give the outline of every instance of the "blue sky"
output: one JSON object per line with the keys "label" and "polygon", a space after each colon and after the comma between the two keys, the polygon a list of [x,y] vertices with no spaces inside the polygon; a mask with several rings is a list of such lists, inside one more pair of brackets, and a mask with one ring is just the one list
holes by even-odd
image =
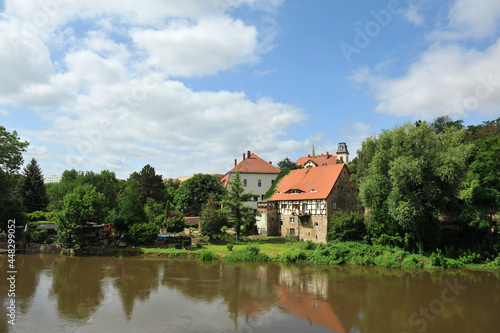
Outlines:
{"label": "blue sky", "polygon": [[6,0],[0,3],[0,124],[31,143],[24,160],[36,158],[46,175],[56,175],[67,169],[100,171],[108,168],[122,178],[150,163],[165,178],[204,173],[226,173],[247,149],[275,163],[286,157],[294,159],[309,153],[313,144],[317,153],[335,152],[338,142],[346,142],[353,158],[365,137],[408,121],[431,120],[443,115],[464,120],[465,124],[476,124],[499,117],[500,87],[500,1],[482,0],[480,6],[473,0],[354,1],[244,0],[150,0],[146,1]]}

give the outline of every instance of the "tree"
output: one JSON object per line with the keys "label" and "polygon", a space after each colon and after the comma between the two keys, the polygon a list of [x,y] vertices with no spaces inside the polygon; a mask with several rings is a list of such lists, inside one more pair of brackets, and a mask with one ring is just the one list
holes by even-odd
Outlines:
{"label": "tree", "polygon": [[422,250],[424,246],[435,246],[439,239],[440,226],[437,218],[439,213],[446,212],[457,199],[458,191],[467,167],[465,162],[472,151],[471,145],[463,144],[465,130],[460,130],[453,126],[445,126],[443,131],[438,133],[431,124],[423,122],[417,125],[408,123],[390,130],[385,130],[377,137],[372,137],[365,140],[358,154],[357,176],[356,180],[359,184],[361,202],[370,212],[367,223],[368,231],[375,236],[382,234],[394,235],[399,232],[409,233],[411,239],[415,240],[417,246]]}
{"label": "tree", "polygon": [[134,180],[125,189],[121,196],[118,200],[118,222],[115,228],[122,230],[128,230],[132,225],[141,223],[145,223],[148,221],[143,204],[142,203],[139,198],[139,192],[137,188],[137,184]]}
{"label": "tree", "polygon": [[185,216],[181,213],[177,211],[173,210],[172,204],[168,201],[167,202],[165,206],[165,212],[163,217],[163,221],[165,225],[166,230],[169,232],[175,233],[183,231],[185,227]]}
{"label": "tree", "polygon": [[298,165],[290,160],[287,156],[286,158],[279,162],[278,163],[277,165],[279,169],[284,170],[293,170],[303,168],[303,166],[299,165]]}
{"label": "tree", "polygon": [[35,158],[33,158],[30,162],[24,169],[23,176],[24,174],[24,179],[22,187],[22,191],[23,201],[28,213],[36,211],[42,211],[46,209],[49,202],[43,176],[40,168]]}
{"label": "tree", "polygon": [[141,223],[131,226],[125,237],[126,241],[131,244],[136,245],[152,245],[158,237],[159,231],[158,227],[153,223]]}
{"label": "tree", "polygon": [[142,203],[146,204],[147,199],[150,198],[158,202],[165,202],[165,186],[161,175],[157,175],[154,168],[148,164],[142,168],[140,173],[135,172],[130,175],[129,181],[136,180],[138,184],[139,197]]}
{"label": "tree", "polygon": [[20,185],[18,172],[23,162],[23,158],[22,154],[30,143],[20,141],[16,131],[10,133],[2,126],[0,126],[0,215],[0,230],[6,230],[8,220],[15,219],[18,225],[24,223],[26,217],[23,213],[25,209],[20,191]]}
{"label": "tree", "polygon": [[217,198],[215,194],[211,193],[209,197],[208,201],[202,212],[201,217],[201,231],[203,235],[208,235],[210,240],[212,239],[214,235],[220,234],[221,230],[224,220],[224,218],[218,208]]}
{"label": "tree", "polygon": [[179,179],[174,179],[170,178],[165,181],[164,180],[165,190],[165,197],[166,201],[175,202],[175,200],[177,193],[178,188],[182,185]]}
{"label": "tree", "polygon": [[191,178],[183,182],[177,191],[174,203],[178,211],[182,212],[186,216],[199,216],[203,205],[207,203],[209,195],[213,192],[218,198],[225,192],[220,182],[220,177],[206,174],[196,174]]}
{"label": "tree", "polygon": [[20,168],[23,163],[23,158],[22,153],[25,152],[30,142],[22,142],[18,136],[15,130],[10,134],[3,126],[0,126],[0,169],[7,174],[17,174]]}
{"label": "tree", "polygon": [[102,193],[97,192],[94,186],[89,184],[80,185],[64,197],[63,202],[62,210],[56,213],[56,230],[58,234],[58,243],[65,248],[77,249],[83,245],[89,229],[87,222],[94,222],[98,223],[103,221],[106,215],[105,206],[105,199]]}
{"label": "tree", "polygon": [[222,201],[223,208],[225,215],[231,218],[238,239],[241,232],[248,233],[255,227],[257,212],[250,207],[243,205],[244,202],[256,200],[258,196],[251,193],[244,193],[244,189],[241,183],[241,178],[238,170],[234,178],[229,182],[230,188]]}

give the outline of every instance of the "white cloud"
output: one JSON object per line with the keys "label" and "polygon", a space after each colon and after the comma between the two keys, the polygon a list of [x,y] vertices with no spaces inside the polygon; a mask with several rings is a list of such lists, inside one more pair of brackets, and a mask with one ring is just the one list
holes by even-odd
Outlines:
{"label": "white cloud", "polygon": [[365,69],[356,73],[353,78],[359,82],[366,83],[379,103],[375,110],[381,113],[398,116],[414,116],[415,118],[432,119],[442,115],[448,115],[456,117],[462,117],[468,114],[477,112],[485,114],[492,114],[498,111],[498,103],[500,103],[500,38],[496,43],[483,52],[454,45],[443,46],[435,45],[425,52],[410,68],[404,76],[393,78],[384,77]]}
{"label": "white cloud", "polygon": [[402,15],[409,21],[418,26],[423,25],[425,21],[424,15],[420,12],[420,8],[419,4],[412,2],[410,2],[408,6],[409,7],[402,11]]}
{"label": "white cloud", "polygon": [[164,30],[135,30],[130,34],[134,41],[141,49],[146,50],[149,56],[145,63],[155,68],[164,71],[167,75],[189,77],[214,74],[218,71],[228,69],[242,63],[255,63],[258,58],[255,53],[257,44],[257,31],[255,27],[245,25],[242,21],[219,17],[202,19],[195,24],[185,21],[176,22]]}
{"label": "white cloud", "polygon": [[469,38],[478,39],[494,36],[497,30],[500,19],[500,2],[497,0],[483,0],[479,3],[474,0],[456,0],[448,15],[448,22],[447,26],[430,34],[430,37],[441,40],[460,40]]}
{"label": "white cloud", "polygon": [[0,115],[7,116],[9,115],[9,112],[7,110],[1,109],[0,110]]}

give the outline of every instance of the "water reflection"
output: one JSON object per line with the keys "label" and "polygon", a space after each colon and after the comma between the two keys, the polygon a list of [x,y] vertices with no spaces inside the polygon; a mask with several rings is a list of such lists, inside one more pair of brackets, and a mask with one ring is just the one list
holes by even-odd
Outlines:
{"label": "water reflection", "polygon": [[[137,258],[91,258],[42,255],[17,255],[18,278],[16,296],[18,318],[14,332],[97,332],[132,332],[140,330],[146,332],[277,332],[415,332],[422,330],[429,332],[497,332],[500,325],[500,272],[457,270],[427,271],[421,270],[409,271],[353,266],[338,267],[282,264],[245,264],[203,263],[187,260],[156,260]],[[7,332],[6,315],[0,319],[0,332]],[[6,285],[1,283],[0,290],[4,304],[7,299]],[[0,256],[1,267],[5,267],[7,256]]]}

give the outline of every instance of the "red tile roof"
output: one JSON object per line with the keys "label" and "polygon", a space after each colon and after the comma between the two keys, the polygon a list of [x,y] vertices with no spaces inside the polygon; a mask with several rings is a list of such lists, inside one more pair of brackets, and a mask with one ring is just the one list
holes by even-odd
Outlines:
{"label": "red tile roof", "polygon": [[[344,163],[327,166],[293,170],[277,184],[276,194],[269,200],[273,201],[282,200],[296,200],[319,199],[327,198],[333,188],[345,165]],[[290,194],[291,190],[298,190],[300,193]]]}
{"label": "red tile roof", "polygon": [[309,161],[313,162],[316,166],[323,166],[323,164],[328,165],[335,165],[337,160],[337,156],[330,154],[327,151],[327,154],[317,155],[311,155],[300,157],[296,162],[297,165],[301,165],[303,166]]}
{"label": "red tile roof", "polygon": [[229,172],[233,173],[237,172],[238,168],[240,173],[253,173],[274,174],[278,174],[281,170],[253,153],[248,157],[247,157],[233,168]]}
{"label": "red tile roof", "polygon": [[221,179],[220,182],[221,182],[223,187],[225,188],[227,187],[230,175],[230,172],[226,173]]}

